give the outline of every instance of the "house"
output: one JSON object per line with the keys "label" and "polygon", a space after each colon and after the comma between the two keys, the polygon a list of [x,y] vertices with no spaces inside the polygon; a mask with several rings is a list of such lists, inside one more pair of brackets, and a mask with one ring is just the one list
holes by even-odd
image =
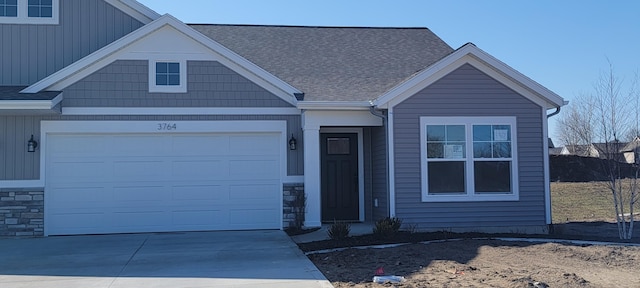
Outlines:
{"label": "house", "polygon": [[[545,232],[551,222],[547,138],[548,134],[547,115],[565,104],[562,98],[471,43],[453,49],[427,28],[378,28],[224,25],[188,25],[169,15],[161,15],[133,0],[56,0],[27,9],[27,0],[18,0],[16,5],[0,4],[7,11],[0,19],[0,197],[0,235],[23,236],[210,230],[283,229],[292,223],[292,201],[303,192],[306,197],[305,227],[319,227],[324,221],[373,221],[386,217],[398,217],[421,230],[455,230]],[[42,13],[31,15],[32,8],[38,8]]]}

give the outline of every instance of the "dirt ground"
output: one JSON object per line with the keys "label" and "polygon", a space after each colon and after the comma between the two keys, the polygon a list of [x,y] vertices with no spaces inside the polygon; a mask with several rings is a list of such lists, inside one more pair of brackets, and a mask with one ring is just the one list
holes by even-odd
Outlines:
{"label": "dirt ground", "polygon": [[[460,240],[426,244],[410,244],[393,248],[375,249],[349,249],[344,251],[309,255],[309,257],[331,282],[336,287],[640,287],[640,247],[604,246],[585,246],[566,244],[518,242],[491,240]],[[382,284],[372,283],[372,279],[378,267],[383,267],[385,275],[403,276],[406,280],[401,283],[390,283]]]}

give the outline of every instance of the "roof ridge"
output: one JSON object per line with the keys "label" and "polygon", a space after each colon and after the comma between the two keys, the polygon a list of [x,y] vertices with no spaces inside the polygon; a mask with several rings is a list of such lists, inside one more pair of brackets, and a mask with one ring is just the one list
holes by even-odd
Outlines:
{"label": "roof ridge", "polygon": [[227,24],[205,23],[187,23],[187,25],[192,26],[198,25],[199,26],[211,26],[244,27],[271,27],[278,28],[276,27],[287,28],[309,28],[332,29],[387,29],[410,30],[414,29],[417,30],[431,30],[426,27],[404,27],[396,26],[398,27],[384,26],[378,26],[380,27],[372,26],[333,26],[311,25],[288,25],[254,24]]}

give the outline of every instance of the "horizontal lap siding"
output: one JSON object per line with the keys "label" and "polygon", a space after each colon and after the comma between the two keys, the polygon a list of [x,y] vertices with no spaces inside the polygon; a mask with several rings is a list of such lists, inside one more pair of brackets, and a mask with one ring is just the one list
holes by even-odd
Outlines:
{"label": "horizontal lap siding", "polygon": [[[545,225],[545,217],[543,151],[542,108],[468,64],[458,69],[400,104],[394,107],[394,120],[396,215],[401,218],[408,224],[416,224],[421,228],[440,228]],[[421,116],[517,116],[517,126],[519,186],[520,200],[516,202],[462,202],[426,203],[421,201],[421,191],[419,121]]]}
{"label": "horizontal lap siding", "polygon": [[[41,146],[34,154],[26,151],[27,141],[32,133],[38,141],[40,137],[40,121],[45,120],[96,121],[215,121],[248,120],[282,120],[287,121],[287,135],[295,134],[301,132],[301,120],[299,115],[204,115],[200,116],[194,116],[0,116],[0,180],[34,180],[39,179],[40,157]],[[287,150],[288,166],[288,175],[303,175],[302,165],[303,150],[301,144],[297,150]]]}
{"label": "horizontal lap siding", "polygon": [[0,64],[0,85],[30,85],[137,29],[143,24],[101,0],[60,0],[60,25],[34,25],[0,24]]}
{"label": "horizontal lap siding", "polygon": [[216,61],[187,61],[187,93],[150,93],[148,86],[148,61],[142,60],[119,60],[86,77],[65,89],[64,94],[63,107],[293,107],[290,104]]}

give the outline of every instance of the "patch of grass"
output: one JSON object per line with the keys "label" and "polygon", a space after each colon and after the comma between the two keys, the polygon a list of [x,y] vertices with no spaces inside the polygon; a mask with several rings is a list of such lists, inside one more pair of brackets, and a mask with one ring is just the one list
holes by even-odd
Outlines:
{"label": "patch of grass", "polygon": [[[588,221],[615,221],[615,211],[613,205],[611,193],[608,189],[605,182],[551,182],[551,189],[552,211],[553,223],[577,222]],[[634,212],[640,212],[640,203],[636,203]],[[627,206],[624,211],[628,211]]]}

